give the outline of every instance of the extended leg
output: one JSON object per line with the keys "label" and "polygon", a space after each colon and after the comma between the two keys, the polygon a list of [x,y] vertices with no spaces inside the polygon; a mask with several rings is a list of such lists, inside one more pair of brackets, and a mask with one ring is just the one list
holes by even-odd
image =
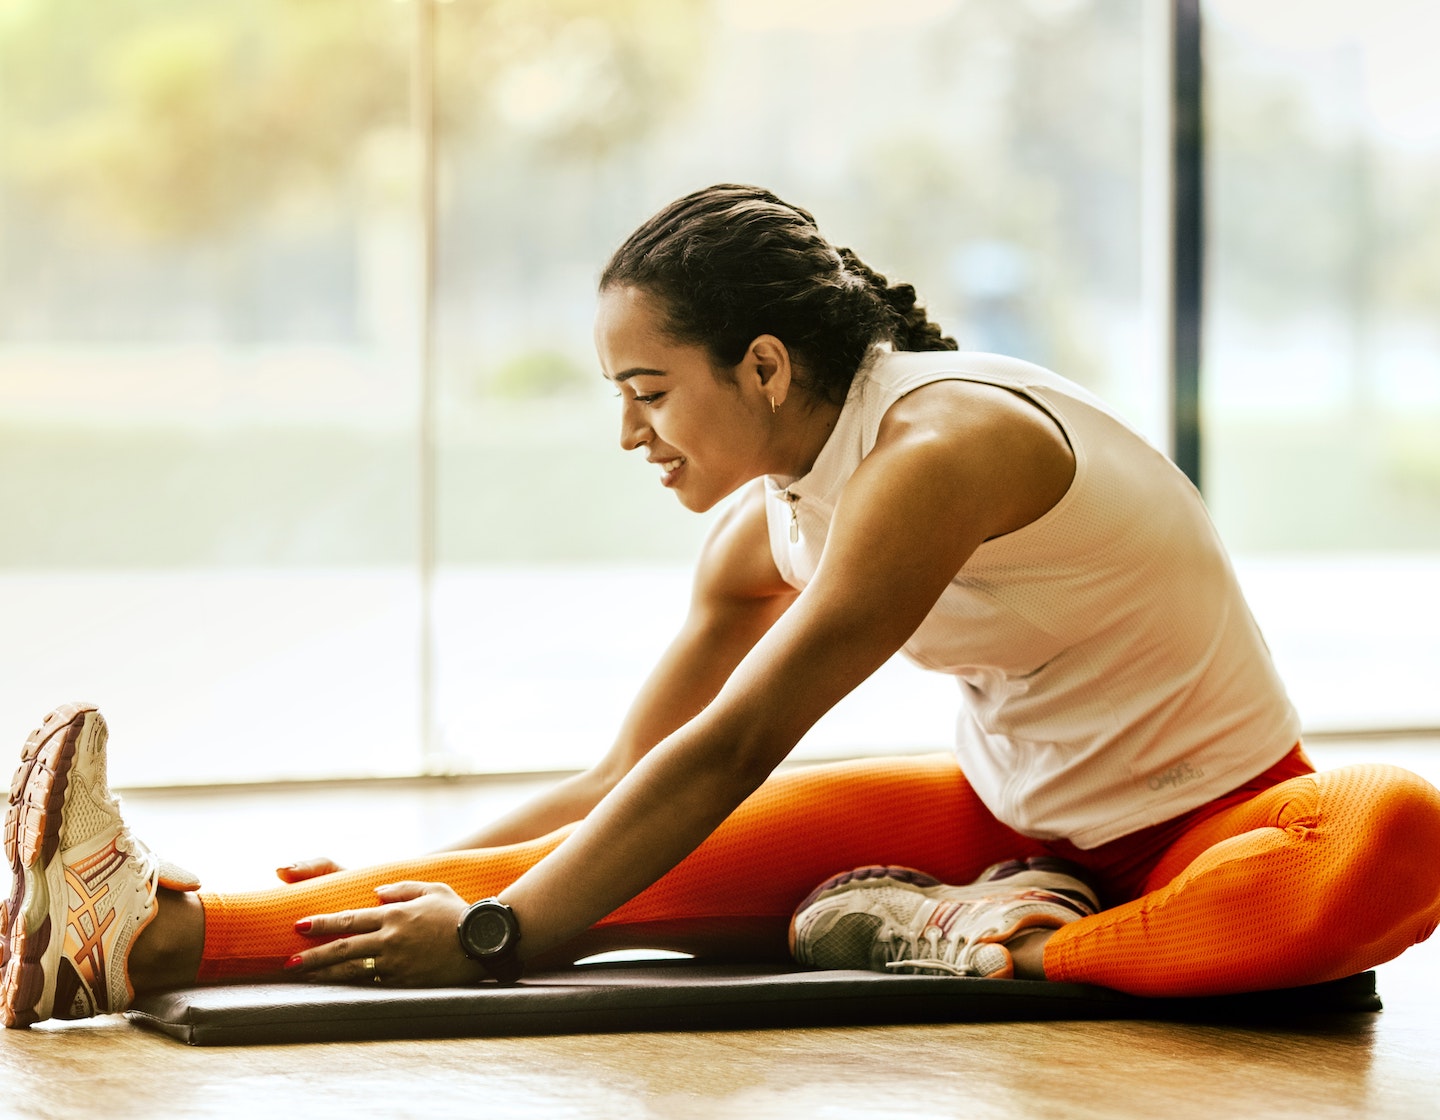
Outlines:
{"label": "extended leg", "polygon": [[[614,947],[663,947],[711,953],[784,955],[787,924],[794,908],[821,879],[860,864],[890,862],[923,868],[936,876],[966,881],[994,861],[1041,852],[1040,845],[999,824],[978,800],[949,755],[921,758],[887,759],[798,768],[772,778],[733,813],[691,857],[566,949],[570,957]],[[468,899],[497,893],[564,840],[564,830],[539,840],[497,849],[450,853],[329,876],[263,892],[200,895],[205,915],[205,942],[198,978],[213,981],[276,971],[288,957],[311,944],[293,933],[293,922],[302,916],[374,905],[374,886],[402,880],[444,881]]]}

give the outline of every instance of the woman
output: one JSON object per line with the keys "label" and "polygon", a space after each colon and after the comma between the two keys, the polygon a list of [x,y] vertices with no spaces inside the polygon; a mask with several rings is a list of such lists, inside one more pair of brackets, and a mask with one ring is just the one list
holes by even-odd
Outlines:
{"label": "woman", "polygon": [[[156,860],[126,829],[105,783],[105,724],[90,706],[60,708],[25,744],[4,835],[16,883],[5,906],[4,1012],[9,1026],[124,1009],[137,991],[275,973],[313,980],[425,985],[514,980],[525,967],[628,944],[714,953],[773,956],[790,948],[803,963],[1087,981],[1141,994],[1197,995],[1320,982],[1380,963],[1427,937],[1440,916],[1440,794],[1416,776],[1378,765],[1315,775],[1300,746],[1296,719],[1198,496],[1181,475],[1087,392],[1051,373],[1008,357],[957,353],[914,298],[823,238],[808,213],[756,188],[717,185],[667,206],[620,247],[602,275],[595,337],[602,369],[621,397],[621,446],[644,454],[684,505],[700,512],[739,490],[700,558],[688,620],[639,693],[607,757],[448,853],[364,871],[290,868],[287,887],[244,895],[199,894],[192,878]],[[955,675],[962,697],[957,758],[861,762],[773,773],[808,727],[900,648],[923,666]]]}

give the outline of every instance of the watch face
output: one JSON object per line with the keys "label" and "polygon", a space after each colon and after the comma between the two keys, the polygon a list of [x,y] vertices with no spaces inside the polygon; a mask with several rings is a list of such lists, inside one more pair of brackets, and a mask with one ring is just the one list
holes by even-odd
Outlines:
{"label": "watch face", "polygon": [[504,948],[510,937],[510,926],[502,913],[492,909],[484,909],[473,913],[467,922],[466,929],[467,940],[475,951],[482,954],[492,954]]}
{"label": "watch face", "polygon": [[458,931],[462,948],[469,957],[486,960],[496,959],[513,952],[519,937],[519,930],[512,913],[506,905],[493,899],[485,899],[471,906],[464,916]]}
{"label": "watch face", "polygon": [[489,978],[503,985],[514,984],[524,971],[519,955],[520,927],[512,910],[498,899],[490,898],[474,903],[465,913],[457,929],[461,948],[468,957],[481,963]]}

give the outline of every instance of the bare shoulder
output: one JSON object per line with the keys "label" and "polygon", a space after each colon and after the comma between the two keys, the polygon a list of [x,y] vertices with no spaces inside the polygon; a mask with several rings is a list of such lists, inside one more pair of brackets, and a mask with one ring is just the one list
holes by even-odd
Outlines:
{"label": "bare shoulder", "polygon": [[998,386],[965,381],[941,381],[920,387],[895,403],[881,420],[875,451],[893,460],[923,460],[927,469],[961,486],[988,515],[989,538],[1014,531],[1041,517],[1063,497],[1075,476],[1075,456],[1062,429],[1048,413],[1024,396]]}
{"label": "bare shoulder", "polygon": [[763,481],[755,480],[721,515],[709,534],[702,550],[695,581],[695,596],[713,601],[739,601],[793,596],[798,592],[781,578],[771,553],[766,516],[766,496]]}
{"label": "bare shoulder", "polygon": [[924,385],[905,395],[888,410],[881,423],[880,440],[922,436],[928,438],[961,438],[969,445],[1009,444],[1019,447],[1034,443],[1036,451],[1043,452],[1045,447],[1054,445],[1069,450],[1063,431],[1049,414],[1021,394],[999,386],[960,380],[946,380]]}

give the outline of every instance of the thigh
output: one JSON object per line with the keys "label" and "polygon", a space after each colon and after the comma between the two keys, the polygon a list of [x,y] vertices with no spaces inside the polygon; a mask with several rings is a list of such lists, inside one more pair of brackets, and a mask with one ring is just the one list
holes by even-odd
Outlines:
{"label": "thigh", "polygon": [[789,918],[798,902],[826,877],[868,864],[911,866],[949,882],[968,882],[994,861],[1044,853],[1043,846],[1000,823],[978,798],[951,755],[917,757],[875,759],[795,768],[773,777],[751,796],[687,860],[604,921],[641,921],[680,911]]}
{"label": "thigh", "polygon": [[1303,851],[1311,874],[1339,875],[1372,862],[1405,863],[1424,852],[1440,811],[1440,794],[1424,780],[1398,767],[1367,763],[1290,778],[1197,823],[1168,847],[1149,873],[1144,889],[1155,890],[1192,871],[1194,864],[1241,857],[1252,848],[1305,842],[1294,850]]}

